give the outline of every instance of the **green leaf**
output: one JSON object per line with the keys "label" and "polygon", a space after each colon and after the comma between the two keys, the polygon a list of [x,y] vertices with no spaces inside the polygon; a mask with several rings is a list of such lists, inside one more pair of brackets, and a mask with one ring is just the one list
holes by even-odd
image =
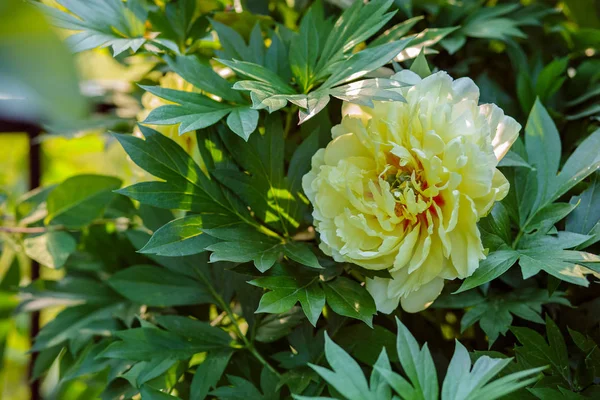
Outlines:
{"label": "green leaf", "polygon": [[567,216],[566,223],[566,230],[591,236],[591,238],[581,245],[581,249],[587,247],[600,240],[600,173],[595,173],[591,182],[587,189],[578,196],[571,197],[570,204],[579,204],[572,213]]}
{"label": "green leaf", "polygon": [[225,130],[220,132],[222,140],[231,154],[236,155],[236,161],[246,173],[239,172],[232,168],[222,169],[216,169],[213,173],[219,180],[242,198],[252,209],[257,217],[273,228],[283,233],[287,233],[299,226],[300,212],[301,208],[298,202],[297,194],[291,192],[287,180],[283,174],[284,168],[284,144],[283,125],[280,114],[276,113],[268,116],[265,121],[265,134],[255,134],[247,142]]}
{"label": "green leaf", "polygon": [[214,346],[215,348],[224,347],[228,347],[232,340],[229,334],[220,328],[212,326],[209,323],[186,317],[178,315],[162,315],[156,317],[156,322],[168,331],[175,333],[183,337],[200,341],[207,345]]}
{"label": "green leaf", "polygon": [[227,261],[239,263],[243,263],[253,261],[259,271],[264,272],[271,268],[279,258],[282,251],[280,241],[263,235],[258,240],[241,240],[237,242],[229,241],[220,242],[207,247],[206,249],[212,252],[210,258],[210,262]]}
{"label": "green leaf", "polygon": [[247,46],[242,36],[234,29],[222,23],[215,20],[211,20],[211,24],[217,33],[223,50],[217,52],[220,58],[233,59],[247,61],[259,64],[263,64],[264,60],[265,47],[258,21],[254,26],[250,35],[250,42]]}
{"label": "green leaf", "polygon": [[[294,89],[285,81],[275,73],[267,68],[257,64],[256,63],[246,62],[235,60],[230,61],[224,60],[218,60],[218,61],[234,70],[238,74],[268,85],[274,88],[279,94],[291,94],[295,93]],[[233,88],[236,88],[235,84]]]}
{"label": "green leaf", "polygon": [[316,24],[313,7],[305,15],[301,21],[299,33],[293,38],[290,47],[295,50],[289,52],[289,62],[291,70],[299,85],[303,93],[307,93],[309,89],[320,50],[319,36],[319,32],[316,28]]}
{"label": "green leaf", "polygon": [[311,324],[316,327],[316,325],[326,301],[325,293],[317,282],[314,283],[304,288],[304,290],[299,292],[298,299],[306,316]]}
{"label": "green leaf", "polygon": [[423,398],[435,400],[438,398],[438,383],[437,374],[430,353],[426,344],[420,349],[416,340],[409,330],[403,325],[396,316],[396,322],[398,326],[397,345],[397,351],[400,362],[406,374],[415,390],[422,393]]}
{"label": "green leaf", "polygon": [[202,213],[210,210],[210,214],[220,214],[244,221],[251,225],[256,224],[243,204],[231,194],[223,191],[216,182],[211,181],[187,153],[176,142],[149,128],[139,126],[147,140],[140,139],[129,135],[115,135],[131,159],[139,166],[157,177],[167,182],[141,182],[118,191],[141,202],[161,208],[187,210]]}
{"label": "green leaf", "polygon": [[158,267],[147,265],[138,265],[121,270],[109,278],[108,283],[115,291],[132,301],[150,306],[160,306],[165,307],[170,306],[208,303],[212,301],[212,296],[201,284],[185,276]]}
{"label": "green leaf", "polygon": [[390,331],[379,325],[374,325],[373,329],[364,324],[355,324],[342,328],[337,335],[337,343],[358,360],[367,365],[373,365],[377,360],[378,354],[384,348],[389,355],[389,359],[393,362],[399,362],[398,357],[396,354],[396,336]]}
{"label": "green leaf", "polygon": [[153,109],[143,122],[146,124],[161,125],[172,125],[179,124],[178,131],[180,135],[198,129],[202,129],[215,124],[232,111],[234,107],[216,101],[199,93],[181,91],[154,86],[143,86],[142,88],[151,93],[166,100],[178,103],[177,105],[169,104]]}
{"label": "green leaf", "polygon": [[505,18],[499,18],[513,11],[520,6],[517,4],[508,4],[504,5],[498,5],[494,7],[484,7],[471,14],[465,21],[462,32],[468,36],[479,38],[494,39],[508,41],[512,37],[526,38],[526,35],[518,28],[519,22],[513,19]]}
{"label": "green leaf", "polygon": [[559,166],[561,151],[561,144],[559,134],[550,116],[540,101],[537,99],[530,113],[525,130],[525,145],[529,163],[536,169],[537,191],[537,195],[534,203],[533,212],[537,211],[538,208],[547,202],[552,202],[554,182]]}
{"label": "green leaf", "polygon": [[448,371],[442,387],[442,398],[447,399],[461,398],[478,399],[478,398],[495,400],[537,381],[539,377],[535,376],[546,367],[529,369],[511,374],[491,382],[492,378],[508,366],[512,359],[508,358],[502,359],[492,358],[486,355],[479,357],[471,369],[471,361],[468,353],[464,346],[457,341],[455,351],[449,366]]}
{"label": "green leaf", "polygon": [[587,253],[567,250],[549,249],[545,247],[530,249],[522,249],[518,250],[521,255],[519,260],[524,280],[536,274],[542,270],[553,276],[564,281],[587,287],[589,283],[585,275],[592,272],[589,268],[585,267],[580,263],[600,262],[600,257]]}
{"label": "green leaf", "polygon": [[171,395],[162,391],[157,390],[148,385],[142,385],[140,392],[141,398],[143,400],[174,400],[178,399],[181,400],[181,398],[176,396]]}
{"label": "green leaf", "polygon": [[371,46],[375,46],[400,39],[409,32],[412,27],[421,20],[423,20],[424,16],[418,16],[406,20],[398,24],[387,30],[372,41],[370,43]]}
{"label": "green leaf", "polygon": [[[71,340],[81,335],[82,330],[86,330],[89,332],[95,332],[93,325],[99,322],[108,321],[113,321],[113,317],[124,310],[124,303],[117,303],[106,305],[80,305],[69,307],[62,311],[52,320],[46,324],[36,338],[31,350],[38,351],[58,345],[68,340]],[[102,327],[98,332],[107,332],[106,328]],[[116,323],[113,329],[117,329]]]}
{"label": "green leaf", "polygon": [[532,166],[528,163],[517,153],[513,151],[509,151],[502,159],[498,164],[499,167],[523,167],[527,168],[532,169]]}
{"label": "green leaf", "polygon": [[323,27],[320,28],[322,34],[321,38],[324,43],[320,48],[322,48],[316,68],[320,76],[324,76],[326,72],[335,70],[338,62],[358,44],[368,39],[382,28],[393,16],[396,12],[386,12],[392,4],[392,0],[375,0],[367,3],[359,2],[355,2],[340,15],[334,25],[331,29]]}
{"label": "green leaf", "polygon": [[559,174],[554,181],[552,187],[552,195],[548,201],[553,201],[561,196],[577,184],[600,168],[600,129],[597,129],[582,142],[568,159]]}
{"label": "green leaf", "polygon": [[263,295],[258,306],[257,313],[283,313],[289,310],[299,301],[305,314],[313,326],[315,326],[325,304],[325,295],[316,278],[309,280],[288,276],[275,276],[259,278],[249,282],[250,284],[271,290]]}
{"label": "green leaf", "polygon": [[506,249],[493,252],[480,262],[479,266],[471,276],[464,280],[460,288],[454,293],[459,293],[474,288],[491,281],[500,276],[516,263],[516,262],[520,254],[513,250]]}
{"label": "green leaf", "polygon": [[209,393],[212,396],[219,399],[228,400],[243,400],[247,399],[266,400],[265,396],[256,388],[252,382],[242,378],[228,375],[227,377],[232,386],[223,386],[216,389]]}
{"label": "green leaf", "polygon": [[294,328],[304,321],[306,317],[299,307],[295,307],[290,310],[281,314],[268,314],[262,319],[261,319],[257,329],[255,339],[260,342],[271,343],[288,335],[292,332]]}
{"label": "green leaf", "polygon": [[212,388],[215,388],[222,375],[226,368],[233,353],[233,350],[226,349],[228,350],[218,350],[208,352],[203,362],[197,367],[191,383],[190,394],[190,398],[201,400],[205,399]]}
{"label": "green leaf", "polygon": [[259,111],[245,107],[243,108],[236,108],[231,111],[227,118],[227,125],[232,131],[242,138],[247,141],[251,133],[255,131],[258,123]]}
{"label": "green leaf", "polygon": [[117,189],[121,186],[121,180],[113,177],[97,175],[78,175],[67,179],[56,187],[48,196],[47,201],[47,206],[48,214],[45,220],[46,224],[61,225],[75,229],[89,224],[95,219],[101,217],[105,209],[114,196],[113,191]]}
{"label": "green leaf", "polygon": [[562,203],[552,203],[538,211],[523,228],[524,231],[529,233],[535,230],[539,230],[545,233],[555,225],[555,224],[563,219],[574,210],[577,206],[576,204]]}
{"label": "green leaf", "polygon": [[373,101],[406,101],[402,95],[396,90],[400,88],[405,84],[394,79],[374,78],[376,79],[367,79],[336,87],[328,91],[329,95],[342,100],[369,107],[374,107]]}
{"label": "green leaf", "polygon": [[430,75],[431,75],[431,71],[426,60],[423,49],[417,57],[413,62],[410,69],[411,71],[417,73],[421,78],[425,78]]}
{"label": "green leaf", "polygon": [[354,80],[390,62],[396,56],[411,42],[412,38],[406,38],[406,39],[368,48],[352,55],[352,56],[336,65],[335,72],[323,83],[322,87],[329,88]]}
{"label": "green leaf", "polygon": [[232,84],[215,72],[208,62],[203,63],[196,57],[191,55],[187,56],[179,55],[173,58],[169,57],[164,57],[171,69],[185,80],[201,90],[215,95],[227,101],[240,104],[246,103],[241,94],[232,88]]}
{"label": "green leaf", "polygon": [[535,90],[542,102],[546,102],[550,97],[560,89],[566,78],[565,74],[569,60],[567,56],[563,58],[554,60],[543,68],[540,72],[537,77]]}
{"label": "green leaf", "polygon": [[286,256],[292,260],[297,262],[308,267],[318,269],[324,268],[320,265],[316,256],[313,252],[308,244],[300,242],[290,241],[284,245],[283,249]]}
{"label": "green leaf", "polygon": [[185,337],[153,327],[143,327],[119,331],[115,335],[122,340],[114,342],[105,349],[98,357],[101,358],[112,358],[136,361],[147,361],[158,358],[172,358],[182,360],[188,358],[197,353],[211,350],[222,349],[224,346],[220,344],[206,343],[202,339]]}
{"label": "green leaf", "polygon": [[375,304],[373,299],[366,289],[354,281],[344,277],[340,276],[335,279],[324,283],[324,290],[326,295],[327,303],[332,309],[337,314],[361,320],[372,327],[372,318],[376,311]]}
{"label": "green leaf", "polygon": [[62,28],[77,32],[67,38],[67,42],[75,53],[101,47],[112,47],[114,56],[130,49],[135,52],[145,43],[145,23],[147,12],[142,2],[135,0],[124,2],[117,0],[108,0],[101,2],[81,2],[74,0],[57,0],[57,2],[75,15],[70,14],[59,9],[41,4],[36,4],[50,16],[53,23]]}
{"label": "green leaf", "polygon": [[516,349],[518,358],[523,358],[530,366],[541,366],[549,364],[554,374],[559,376],[566,386],[571,388],[571,376],[568,356],[562,335],[555,324],[550,318],[546,318],[546,329],[548,338],[550,345],[544,340],[543,336],[531,329],[523,327],[510,327],[511,331],[516,337],[522,346]]}
{"label": "green leaf", "polygon": [[325,331],[325,356],[332,369],[332,371],[317,365],[309,364],[309,366],[346,398],[350,400],[358,400],[371,398],[369,387],[366,379],[359,365],[339,346],[333,342]]}
{"label": "green leaf", "polygon": [[540,315],[542,310],[542,305],[555,303],[565,305],[570,305],[563,292],[554,292],[551,296],[546,289],[538,289],[529,288],[512,291],[508,293],[488,295],[484,302],[478,304],[466,312],[461,321],[461,331],[463,331],[477,322],[488,337],[490,348],[500,334],[505,335],[513,320],[513,315],[535,323],[543,324],[544,322]]}
{"label": "green leaf", "polygon": [[65,263],[68,258],[76,249],[77,243],[73,236],[64,231],[50,231],[45,233],[37,235],[28,235],[23,242],[23,247],[26,255],[42,265],[55,269],[61,268]]}
{"label": "green leaf", "polygon": [[[77,70],[69,49],[62,39],[62,37],[43,14],[48,14],[49,8],[37,2],[26,2],[18,0],[4,0],[2,4],[2,12],[0,23],[3,27],[0,37],[0,56],[2,60],[0,71],[2,82],[3,100],[0,104],[0,109],[4,117],[26,121],[44,121],[44,125],[70,125],[89,116],[89,104],[81,93]],[[44,59],[43,65],[37,61]],[[34,7],[42,7],[41,11]],[[53,79],[45,79],[49,75]]]}
{"label": "green leaf", "polygon": [[162,256],[184,256],[203,252],[209,246],[218,242],[220,240],[203,233],[203,229],[217,226],[215,224],[220,222],[231,223],[231,217],[227,216],[221,218],[217,215],[205,214],[207,215],[192,215],[174,220],[156,230],[150,239],[143,248],[139,250],[140,253],[149,254],[154,254]]}

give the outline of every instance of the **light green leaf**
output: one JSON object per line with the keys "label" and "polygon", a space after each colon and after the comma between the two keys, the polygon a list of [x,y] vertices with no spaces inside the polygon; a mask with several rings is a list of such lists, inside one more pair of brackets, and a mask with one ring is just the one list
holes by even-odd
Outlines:
{"label": "light green leaf", "polygon": [[68,258],[76,249],[77,243],[73,237],[69,233],[61,231],[50,231],[39,235],[29,235],[24,239],[23,244],[25,254],[42,265],[51,268],[57,269],[62,267]]}
{"label": "light green leaf", "polygon": [[46,224],[59,225],[63,225],[69,228],[78,228],[89,224],[95,219],[101,217],[108,204],[113,199],[114,195],[113,191],[117,189],[121,186],[121,180],[117,178],[113,177],[98,175],[77,175],[66,180],[60,184],[48,195],[47,202],[47,206],[48,214],[45,220]]}
{"label": "light green leaf", "polygon": [[396,316],[396,322],[398,326],[397,347],[397,351],[400,362],[404,370],[412,385],[417,393],[422,393],[422,398],[436,400],[438,397],[438,385],[437,374],[433,366],[433,362],[426,344],[421,350],[416,340],[409,330],[403,325]]}
{"label": "light green leaf", "polygon": [[347,399],[352,400],[359,400],[371,398],[370,392],[367,381],[359,365],[339,346],[333,342],[325,331],[325,356],[333,371],[316,365],[308,364],[314,370]]}
{"label": "light green leaf", "polygon": [[132,0],[125,2],[118,0],[108,0],[101,2],[81,2],[73,0],[58,0],[56,1],[75,15],[60,10],[56,8],[37,3],[35,4],[49,15],[54,24],[61,28],[77,32],[66,39],[73,51],[78,52],[103,47],[112,47],[114,56],[130,49],[135,52],[146,42],[145,33],[145,24],[147,12],[142,2],[138,0]]}
{"label": "light green leaf", "polygon": [[242,138],[247,141],[251,133],[255,131],[258,123],[259,113],[258,111],[250,108],[234,108],[229,114],[227,118],[227,125],[232,131]]}
{"label": "light green leaf", "polygon": [[376,78],[374,79],[367,79],[336,87],[328,91],[329,95],[340,99],[346,101],[370,107],[373,107],[373,101],[400,101],[405,102],[404,97],[396,90],[404,86],[404,83],[391,79]]}
{"label": "light green leaf", "polygon": [[431,71],[426,60],[423,49],[417,57],[413,62],[410,69],[413,72],[417,73],[421,78],[425,78],[430,75],[431,75]]}

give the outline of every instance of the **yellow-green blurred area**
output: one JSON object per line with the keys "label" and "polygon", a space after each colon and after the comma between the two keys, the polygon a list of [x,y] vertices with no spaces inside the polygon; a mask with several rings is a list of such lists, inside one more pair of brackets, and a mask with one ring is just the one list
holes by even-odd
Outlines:
{"label": "yellow-green blurred area", "polygon": [[[73,175],[88,173],[109,175],[121,177],[125,181],[131,181],[131,166],[119,144],[104,129],[70,137],[44,135],[40,138],[41,156],[41,182],[44,186],[60,182]],[[5,291],[0,286],[0,346],[4,347],[4,352],[0,351],[0,400],[20,400],[29,398],[29,386],[27,380],[29,337],[29,318],[27,314],[20,314],[16,317],[12,314],[18,300],[14,292]],[[29,190],[29,158],[30,140],[26,132],[2,132],[0,136],[0,191],[6,195],[7,201],[4,207],[12,207],[19,197]],[[127,86],[151,68],[151,64],[135,64],[129,67],[115,61],[107,50],[93,50],[78,55],[76,60],[83,81],[103,81],[115,85]],[[14,252],[6,250],[7,244],[0,244],[2,250],[0,260],[0,282],[4,282],[14,259]],[[67,388],[69,393],[61,393],[60,399],[77,398],[88,386],[81,382],[75,382]],[[29,283],[29,261],[22,257],[19,264],[21,285]],[[60,272],[42,267],[41,277],[54,279],[59,278]],[[42,323],[49,320],[58,310],[42,313]],[[43,392],[52,391],[50,377],[46,385],[42,386]],[[4,212],[0,211],[0,216],[4,217]]]}

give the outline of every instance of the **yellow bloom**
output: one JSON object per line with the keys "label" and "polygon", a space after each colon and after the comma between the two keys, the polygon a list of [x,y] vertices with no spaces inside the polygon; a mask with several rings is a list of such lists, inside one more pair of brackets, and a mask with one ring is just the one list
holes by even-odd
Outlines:
{"label": "yellow bloom", "polygon": [[[178,125],[153,125],[147,124],[148,126],[175,141],[185,150],[204,171],[206,170],[198,148],[197,138],[194,132],[190,132],[182,135],[178,134]],[[174,72],[167,72],[159,81],[160,87],[165,88],[189,92],[195,91],[195,88]],[[138,121],[143,121],[150,113],[154,109],[164,105],[173,104],[172,102],[160,98],[146,91],[141,99],[143,109],[137,116]],[[154,180],[153,176],[140,168],[135,168],[135,173],[137,180]],[[141,132],[136,128],[134,135],[142,137]]]}
{"label": "yellow bloom", "polygon": [[344,104],[342,123],[332,129],[333,140],[313,156],[311,171],[303,177],[303,188],[314,207],[314,224],[321,237],[320,248],[339,262],[350,262],[372,270],[388,269],[393,279],[367,279],[367,288],[375,300],[378,310],[388,313],[397,308],[399,301],[406,311],[417,312],[427,307],[440,294],[445,279],[465,278],[471,275],[485,256],[476,222],[488,213],[495,202],[505,197],[509,189],[507,180],[496,166],[518,136],[520,125],[494,104],[478,105],[479,90],[472,80],[465,78],[454,80],[445,72],[436,73],[422,80],[411,71],[402,71],[394,78],[412,85],[401,90],[407,102],[376,102],[373,109]]}

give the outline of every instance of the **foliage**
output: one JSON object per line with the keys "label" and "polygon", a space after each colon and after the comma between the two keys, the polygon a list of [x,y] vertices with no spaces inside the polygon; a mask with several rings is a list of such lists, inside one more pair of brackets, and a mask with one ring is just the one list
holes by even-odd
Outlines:
{"label": "foliage", "polygon": [[[37,355],[31,377],[53,383],[47,398],[238,399],[494,399],[509,395],[521,399],[596,398],[600,395],[599,302],[595,285],[600,273],[600,126],[599,21],[595,0],[543,1],[465,1],[380,0],[348,2],[227,1],[55,0],[27,4],[10,0],[0,7],[15,13],[0,12],[0,82],[19,82],[18,88],[5,84],[9,98],[20,97],[22,114],[0,103],[0,120],[42,124],[59,122],[77,131],[111,127],[105,142],[121,146],[133,168],[145,170],[145,180],[85,172],[19,196],[0,196],[0,297],[3,325],[34,311],[51,310],[52,315],[30,347]],[[480,87],[482,102],[495,102],[526,128],[499,166],[511,185],[510,194],[477,224],[487,256],[465,281],[448,283],[433,307],[413,316],[396,310],[394,319],[377,312],[374,300],[364,287],[364,279],[389,274],[335,261],[320,250],[302,184],[314,154],[331,140],[331,128],[340,122],[342,102],[369,108],[376,101],[405,101],[401,90],[412,83],[399,81],[397,72],[408,68],[422,77],[443,69],[456,78],[469,75]],[[144,61],[150,66],[127,91],[89,100],[117,108],[118,125],[85,117],[86,103],[76,89],[72,63],[61,57],[65,45],[85,58],[104,48],[125,68]],[[121,96],[136,104],[144,92],[165,100],[138,122],[122,109]],[[191,86],[187,91],[162,86],[158,80],[166,73],[177,74]],[[29,281],[21,276],[31,259],[43,265],[42,277]],[[52,33],[42,13],[61,30],[64,44]],[[46,73],[39,74],[37,60],[48,60]],[[23,38],[30,27],[37,26],[35,40]],[[4,350],[7,334],[0,328],[0,346]],[[165,130],[173,128],[181,137],[169,137]],[[78,397],[66,394],[83,385]]]}

